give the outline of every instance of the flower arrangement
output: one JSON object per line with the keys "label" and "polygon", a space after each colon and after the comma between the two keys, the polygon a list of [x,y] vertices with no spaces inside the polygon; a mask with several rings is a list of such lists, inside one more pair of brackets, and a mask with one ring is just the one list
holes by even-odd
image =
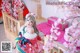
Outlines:
{"label": "flower arrangement", "polygon": [[2,0],[2,11],[4,11],[8,13],[9,14],[11,14],[12,13],[11,8],[11,2],[10,4],[9,0]]}
{"label": "flower arrangement", "polygon": [[12,16],[16,19],[18,19],[18,16],[19,10],[23,10],[24,9],[23,4],[24,3],[20,0],[2,0],[2,10],[3,12],[7,12],[8,14]]}
{"label": "flower arrangement", "polygon": [[46,51],[44,52],[50,53],[51,52],[51,48],[52,50],[54,45],[53,44],[53,37],[49,35],[45,35],[47,36],[43,39],[45,39],[43,49]]}
{"label": "flower arrangement", "polygon": [[57,40],[57,35],[58,37],[61,33],[61,31],[65,31],[65,28],[69,27],[68,26],[68,24],[65,20],[67,19],[58,19],[58,20],[53,23],[55,24],[52,24],[51,32],[51,36],[52,35],[54,40]]}
{"label": "flower arrangement", "polygon": [[[79,25],[80,27],[80,22],[76,22],[76,20],[72,25],[65,30],[64,39],[67,41],[63,43],[68,49],[69,47],[69,53],[71,50],[71,53],[75,53],[78,52],[77,48],[77,46],[80,51],[80,29]],[[79,18],[79,20],[80,20],[80,19]]]}
{"label": "flower arrangement", "polygon": [[23,2],[20,0],[13,0],[12,4],[13,6],[12,11],[13,9],[13,15],[17,20],[18,18],[18,14],[20,9],[22,11],[24,9]]}
{"label": "flower arrangement", "polygon": [[[58,39],[58,35],[62,34],[61,33],[60,30],[62,29],[57,26],[60,24],[62,24],[61,28],[63,26],[64,26],[65,23],[66,25],[68,20],[69,20],[72,21],[68,23],[69,24],[69,23],[72,24],[67,27],[68,28],[64,27],[62,28],[66,29],[61,31],[65,31],[64,37],[65,41],[63,44],[65,47],[69,48],[69,49],[68,53],[70,52],[73,53],[79,52],[77,51],[80,50],[80,19],[78,15],[77,17],[73,17],[73,20],[72,18],[64,19],[60,20],[62,19],[57,20],[52,26],[51,31],[51,37],[50,35],[51,38],[49,39],[56,40]],[[70,19],[71,19],[72,20],[70,20]]]}

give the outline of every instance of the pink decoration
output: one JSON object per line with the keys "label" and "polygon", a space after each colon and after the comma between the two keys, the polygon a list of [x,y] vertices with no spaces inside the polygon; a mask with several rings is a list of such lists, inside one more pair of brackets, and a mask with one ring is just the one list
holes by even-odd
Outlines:
{"label": "pink decoration", "polygon": [[[80,19],[78,19],[76,20],[74,16],[70,18],[67,19],[58,19],[58,20],[52,23],[51,19],[48,20],[48,22],[42,23],[38,25],[38,30],[39,30],[45,34],[46,34],[46,36],[48,36],[49,40],[47,41],[47,43],[50,43],[44,46],[44,49],[49,50],[50,48],[53,45],[51,44],[51,40],[55,40],[63,44],[65,47],[69,48],[69,51],[67,51],[68,53],[71,52],[71,53],[75,53],[78,52],[78,50],[80,50],[80,23],[79,23],[80,21],[79,21]],[[69,20],[70,19],[71,22],[69,22],[72,25],[68,26],[68,23],[67,20]],[[52,24],[52,28],[50,24]],[[48,27],[50,28],[48,29]],[[49,30],[51,31],[49,32]],[[49,35],[47,33],[49,33]],[[49,23],[51,23],[49,24]],[[65,26],[63,27],[63,26]],[[44,29],[46,29],[44,30]],[[74,19],[73,19],[74,18]],[[75,20],[75,21],[74,20]],[[77,22],[78,21],[78,22]],[[51,29],[51,30],[50,29]],[[50,46],[49,45],[50,45]]]}
{"label": "pink decoration", "polygon": [[8,13],[10,16],[12,12],[11,9],[11,2],[10,4],[9,0],[2,0],[2,11],[4,11]]}
{"label": "pink decoration", "polygon": [[20,9],[22,11],[24,7],[23,8],[23,4],[21,0],[13,0],[12,5],[13,3],[13,17],[14,15],[15,19],[18,19],[18,14]]}
{"label": "pink decoration", "polygon": [[18,19],[18,12],[19,14],[18,10],[23,10],[24,6],[23,8],[23,4],[21,0],[2,0],[2,11],[7,12],[9,15],[14,16],[15,19]]}
{"label": "pink decoration", "polygon": [[41,23],[37,25],[38,30],[44,33],[44,35],[50,34],[51,25],[50,27],[47,22],[43,22],[45,23]]}
{"label": "pink decoration", "polygon": [[[45,35],[50,34],[51,34],[50,30],[52,26],[53,23],[53,26],[60,29],[57,30],[66,30],[64,29],[68,27],[68,23],[61,24],[61,23],[57,21],[59,19],[55,17],[50,17],[47,22],[44,22],[37,25],[38,30],[44,33]],[[54,25],[56,25],[57,23],[57,27],[55,26]],[[58,22],[55,22],[56,21]],[[62,26],[63,26],[63,27],[62,28]],[[55,32],[56,32],[56,31],[55,30]]]}
{"label": "pink decoration", "polygon": [[78,52],[78,49],[76,49],[80,47],[80,29],[77,27],[79,23],[75,23],[77,24],[74,24],[69,27],[65,30],[64,39],[69,43],[66,43],[65,47],[66,46],[70,49],[71,53],[75,53]]}
{"label": "pink decoration", "polygon": [[54,25],[55,20],[56,22],[58,18],[56,17],[51,17],[49,18],[48,19],[48,23],[51,27],[52,25],[53,23]]}

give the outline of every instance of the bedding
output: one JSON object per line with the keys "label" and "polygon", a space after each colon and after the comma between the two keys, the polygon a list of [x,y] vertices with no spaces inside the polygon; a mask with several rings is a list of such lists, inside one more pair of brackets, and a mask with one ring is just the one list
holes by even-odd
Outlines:
{"label": "bedding", "polygon": [[[52,26],[52,23],[54,26],[54,23],[59,19],[56,17],[49,17],[47,20],[47,22],[44,22],[37,25],[37,29],[42,32],[45,34],[43,35],[47,35],[51,34],[50,30]],[[68,26],[68,23],[62,24],[60,23],[56,26],[60,29],[58,30],[63,30],[64,32],[65,28],[69,27]]]}
{"label": "bedding", "polygon": [[43,35],[47,35],[50,34],[51,25],[55,23],[53,22],[57,20],[57,17],[51,17],[49,18],[48,18],[47,22],[44,22],[37,25],[37,29],[42,32],[45,34]]}
{"label": "bedding", "polygon": [[47,22],[49,23],[47,24],[51,26],[53,23],[54,25],[55,20],[56,22],[58,18],[56,17],[51,17],[47,19],[49,20]]}
{"label": "bedding", "polygon": [[37,25],[37,29],[41,32],[45,34],[44,35],[50,34],[51,25],[50,27],[47,22],[43,22],[45,23],[41,23]]}

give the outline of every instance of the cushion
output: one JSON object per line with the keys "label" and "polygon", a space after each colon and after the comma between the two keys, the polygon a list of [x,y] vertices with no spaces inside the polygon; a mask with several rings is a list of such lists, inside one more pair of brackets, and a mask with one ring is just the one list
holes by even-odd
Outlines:
{"label": "cushion", "polygon": [[51,25],[50,27],[47,22],[44,22],[39,24],[38,23],[37,28],[39,31],[44,33],[44,35],[46,35],[50,34]]}
{"label": "cushion", "polygon": [[56,26],[59,27],[59,30],[63,30],[63,31],[68,27],[68,23],[62,24],[60,23]]}
{"label": "cushion", "polygon": [[[52,24],[55,24],[53,23],[59,19],[55,17],[50,17],[49,19],[48,17],[48,22],[43,22],[37,25],[37,29],[41,32],[42,32],[46,35],[51,34],[50,30],[52,26]],[[63,30],[64,32],[65,28],[69,27],[68,26],[68,23],[62,24],[60,23],[56,26],[59,27],[59,30]]]}
{"label": "cushion", "polygon": [[55,23],[56,23],[58,28],[60,29],[58,30],[66,30],[64,29],[68,27],[68,22],[67,22],[64,20],[59,18]]}
{"label": "cushion", "polygon": [[48,20],[48,25],[52,26],[50,25],[54,24],[54,22],[59,18],[55,17],[49,17]]}

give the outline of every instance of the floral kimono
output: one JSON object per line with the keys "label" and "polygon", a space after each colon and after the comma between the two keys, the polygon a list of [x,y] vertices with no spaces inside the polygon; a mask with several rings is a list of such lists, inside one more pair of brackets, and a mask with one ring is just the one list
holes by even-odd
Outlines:
{"label": "floral kimono", "polygon": [[40,36],[35,33],[31,34],[27,32],[26,31],[27,27],[25,26],[24,26],[20,29],[19,36],[20,37],[16,38],[16,42],[17,42],[16,46],[21,53],[38,53],[39,51],[39,44],[41,44],[37,42],[40,42],[38,41],[42,39],[39,37]]}

